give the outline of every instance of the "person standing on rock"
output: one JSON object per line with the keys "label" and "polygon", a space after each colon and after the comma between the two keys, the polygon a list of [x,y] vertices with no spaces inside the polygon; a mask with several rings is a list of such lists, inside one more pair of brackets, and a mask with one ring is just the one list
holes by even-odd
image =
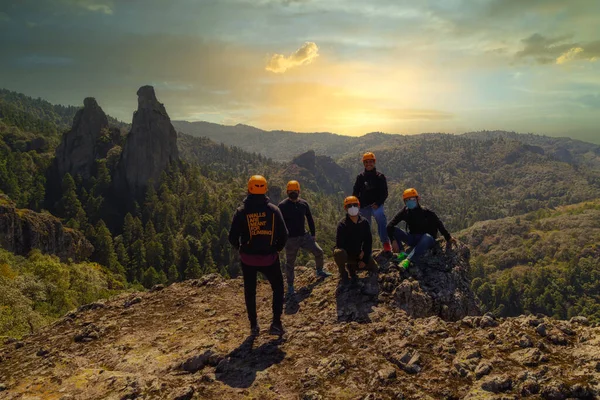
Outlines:
{"label": "person standing on rock", "polygon": [[256,302],[257,272],[261,272],[268,280],[273,292],[272,308],[273,318],[269,333],[281,336],[284,332],[281,319],[283,309],[284,295],[283,277],[278,254],[285,246],[288,236],[288,232],[282,214],[278,207],[270,203],[266,193],[268,188],[266,179],[262,176],[256,175],[250,178],[248,182],[248,194],[243,203],[234,214],[229,235],[229,241],[234,248],[238,249],[243,273],[245,301],[252,335],[258,335],[260,331],[257,319]]}
{"label": "person standing on rock", "polygon": [[342,285],[346,285],[350,280],[353,286],[358,284],[357,270],[362,269],[366,269],[371,273],[375,273],[379,270],[372,256],[372,236],[370,226],[367,220],[359,214],[360,203],[357,197],[353,196],[345,197],[344,204],[344,208],[346,211],[346,216],[338,223],[336,235],[336,243],[334,251],[334,260],[339,270]]}
{"label": "person standing on rock", "polygon": [[[299,197],[300,191],[300,185],[298,181],[293,180],[288,182],[287,187],[288,198],[280,202],[278,206],[283,216],[289,235],[285,248],[286,252],[286,264],[285,268],[288,287],[288,296],[293,296],[295,292],[294,285],[295,274],[294,269],[296,259],[298,252],[301,248],[311,252],[315,258],[317,278],[325,278],[332,275],[323,269],[324,261],[324,253],[321,247],[316,243],[316,231],[314,222],[309,205],[305,200]],[[309,232],[305,231],[305,221],[308,222]]]}
{"label": "person standing on rock", "polygon": [[366,152],[362,158],[364,169],[357,177],[353,189],[353,195],[359,199],[361,205],[360,214],[371,224],[372,217],[373,215],[377,223],[378,235],[383,245],[384,251],[387,255],[391,255],[391,246],[386,229],[387,223],[387,219],[384,210],[384,204],[388,196],[388,190],[386,176],[376,169],[376,158],[373,152]]}
{"label": "person standing on rock", "polygon": [[[437,215],[432,211],[420,205],[420,197],[415,188],[408,188],[403,193],[403,199],[405,206],[390,222],[387,226],[387,232],[390,237],[394,238],[392,244],[393,251],[399,254],[397,259],[404,270],[410,266],[411,262],[417,261],[421,256],[435,244],[438,233],[438,231],[442,233],[448,245],[455,242]],[[408,228],[407,232],[395,226],[402,221],[406,221]],[[403,250],[405,244],[412,247],[412,251],[407,255]]]}

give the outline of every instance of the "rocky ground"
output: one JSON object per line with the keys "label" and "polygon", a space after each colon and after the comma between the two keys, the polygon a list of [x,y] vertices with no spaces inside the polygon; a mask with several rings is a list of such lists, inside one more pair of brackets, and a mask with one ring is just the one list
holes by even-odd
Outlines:
{"label": "rocky ground", "polygon": [[287,333],[280,338],[266,334],[270,320],[270,289],[268,283],[259,284],[258,297],[259,317],[263,330],[257,338],[249,337],[241,279],[225,280],[213,275],[134,295],[130,294],[84,306],[36,334],[18,341],[8,340],[0,349],[0,399],[403,399],[535,399],[600,398],[600,328],[591,326],[584,317],[562,322],[541,316],[497,319],[490,315],[479,316],[476,301],[468,290],[468,253],[465,247],[448,253],[438,250],[426,262],[403,274],[385,262],[378,277],[362,277],[362,287],[340,290],[337,278],[315,279],[314,270],[298,267],[296,298],[287,302],[283,320]]}

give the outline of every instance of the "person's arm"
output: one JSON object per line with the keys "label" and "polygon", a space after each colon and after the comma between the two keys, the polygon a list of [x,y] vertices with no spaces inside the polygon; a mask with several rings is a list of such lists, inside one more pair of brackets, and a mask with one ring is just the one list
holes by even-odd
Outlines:
{"label": "person's arm", "polygon": [[342,222],[340,222],[337,227],[336,234],[336,243],[335,248],[340,249],[344,249],[344,241],[345,243],[344,231]]}
{"label": "person's arm", "polygon": [[437,225],[437,227],[439,231],[444,237],[447,242],[449,242],[453,239],[451,235],[447,230],[442,222],[437,215],[433,211],[432,213],[433,215]]}
{"label": "person's arm", "polygon": [[362,261],[366,264],[368,263],[372,255],[372,235],[371,231],[370,226],[368,223],[364,223],[366,224],[363,224],[363,243],[362,250],[364,254]]}
{"label": "person's arm", "polygon": [[360,197],[361,183],[360,175],[361,174],[357,175],[355,183],[353,189],[352,195],[358,198]]}
{"label": "person's arm", "polygon": [[405,220],[406,216],[405,208],[404,208],[399,212],[394,216],[394,217],[388,224],[386,228],[388,236],[392,241],[396,239],[394,239],[395,230],[395,226],[402,221]]}
{"label": "person's arm", "polygon": [[230,227],[228,239],[230,243],[234,248],[239,250],[240,246],[240,226],[239,222],[241,213],[237,209],[233,217],[231,227]]}
{"label": "person's arm", "polygon": [[388,197],[388,190],[387,181],[385,175],[381,174],[380,185],[381,185],[379,197],[379,203],[376,205],[380,206],[383,205]]}
{"label": "person's arm", "polygon": [[309,203],[305,203],[307,209],[306,213],[306,217],[308,224],[311,236],[314,237],[316,236],[316,230],[315,225],[310,208],[308,204]]}
{"label": "person's arm", "polygon": [[278,252],[282,251],[284,248],[288,238],[288,231],[284,220],[281,212],[278,207],[274,210],[275,216],[276,242],[276,248]]}

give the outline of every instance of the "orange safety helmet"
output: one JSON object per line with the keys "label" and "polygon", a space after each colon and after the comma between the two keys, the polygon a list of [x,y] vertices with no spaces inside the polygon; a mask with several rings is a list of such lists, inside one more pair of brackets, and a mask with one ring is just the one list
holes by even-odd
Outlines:
{"label": "orange safety helmet", "polygon": [[345,198],[344,203],[344,208],[346,208],[351,204],[358,204],[360,208],[360,202],[358,198],[354,196],[349,196]]}
{"label": "orange safety helmet", "polygon": [[376,157],[375,157],[374,153],[370,152],[365,152],[362,158],[362,160],[363,162],[367,160],[371,160],[376,161]]}
{"label": "orange safety helmet", "polygon": [[268,186],[267,185],[267,181],[263,176],[259,175],[254,175],[249,179],[248,184],[248,192],[251,194],[266,194]]}
{"label": "orange safety helmet", "polygon": [[409,189],[404,190],[403,195],[403,200],[405,201],[406,199],[414,197],[419,198],[419,195],[416,189],[412,188],[407,188]]}
{"label": "orange safety helmet", "polygon": [[295,180],[292,180],[287,183],[287,190],[288,192],[293,191],[300,191],[300,186],[299,182]]}

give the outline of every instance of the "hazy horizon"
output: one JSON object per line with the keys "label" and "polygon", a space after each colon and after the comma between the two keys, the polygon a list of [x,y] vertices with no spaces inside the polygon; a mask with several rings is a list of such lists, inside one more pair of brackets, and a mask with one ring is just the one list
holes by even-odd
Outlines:
{"label": "hazy horizon", "polygon": [[57,104],[81,105],[84,97],[95,97],[107,113],[128,123],[136,106],[136,89],[150,83],[174,120],[203,121],[228,125],[244,124],[267,130],[285,130],[299,132],[326,132],[354,136],[377,131],[394,134],[416,134],[426,132],[460,133],[484,130],[502,130],[573,138],[600,144],[600,2],[548,0],[485,0],[475,3],[458,0],[417,3],[406,1],[377,0],[367,3],[356,0],[220,0],[164,2],[159,0],[48,0],[41,2],[27,0],[0,5],[0,41],[3,56],[0,60],[0,86]]}

